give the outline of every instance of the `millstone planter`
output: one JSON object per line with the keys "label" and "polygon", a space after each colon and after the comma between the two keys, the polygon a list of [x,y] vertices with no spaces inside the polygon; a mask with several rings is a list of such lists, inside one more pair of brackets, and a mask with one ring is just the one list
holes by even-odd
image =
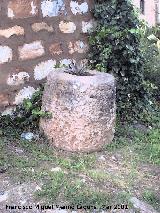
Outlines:
{"label": "millstone planter", "polygon": [[48,138],[53,146],[67,151],[78,152],[91,152],[103,149],[104,145],[111,143],[114,136],[115,114],[116,114],[115,103],[115,96],[116,92],[115,85],[115,80],[112,75],[95,71],[89,71],[83,76],[72,75],[64,72],[64,69],[57,69],[57,71],[49,74],[46,83],[42,101],[42,109],[52,113],[52,118],[46,119],[42,118],[40,122],[40,127]]}

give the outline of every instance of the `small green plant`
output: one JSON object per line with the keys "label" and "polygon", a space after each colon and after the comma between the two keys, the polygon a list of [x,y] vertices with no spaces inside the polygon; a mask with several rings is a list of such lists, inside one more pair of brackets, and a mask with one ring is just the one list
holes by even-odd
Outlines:
{"label": "small green plant", "polygon": [[39,90],[36,91],[33,95],[31,99],[24,99],[23,103],[17,106],[16,107],[16,108],[11,115],[0,115],[0,128],[3,129],[3,132],[7,131],[11,132],[15,129],[17,131],[30,130],[34,130],[38,129],[39,121],[41,117],[49,117],[52,115],[48,112],[42,111],[41,109],[42,103],[42,99],[43,87],[41,86]]}
{"label": "small green plant", "polygon": [[66,68],[64,72],[74,75],[81,76],[91,75],[91,74],[87,72],[87,67],[84,65],[79,65],[75,64],[72,60],[72,63],[67,67]]}
{"label": "small green plant", "polygon": [[118,130],[113,142],[110,144],[106,145],[106,150],[109,152],[116,152],[121,150],[122,151],[126,150],[127,152],[131,149],[134,154],[135,152],[134,158],[135,162],[146,162],[150,163],[154,165],[160,165],[160,147],[159,143],[160,139],[160,135],[159,124],[157,126],[153,127],[145,127],[145,130],[141,130],[132,126],[133,127],[122,126],[118,128],[121,129],[121,132]]}

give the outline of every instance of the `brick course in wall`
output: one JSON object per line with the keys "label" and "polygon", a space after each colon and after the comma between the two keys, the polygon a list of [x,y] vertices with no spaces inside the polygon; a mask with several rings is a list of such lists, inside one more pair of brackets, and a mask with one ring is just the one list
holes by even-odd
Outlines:
{"label": "brick course in wall", "polygon": [[24,98],[31,96],[41,82],[44,82],[48,73],[54,71],[54,66],[60,63],[68,65],[72,59],[79,64],[86,56],[86,52],[88,48],[87,43],[87,31],[91,29],[94,24],[90,11],[93,5],[94,0],[78,0],[74,1],[68,0],[1,0],[0,3],[0,110],[2,111],[7,107],[13,106],[22,102]]}

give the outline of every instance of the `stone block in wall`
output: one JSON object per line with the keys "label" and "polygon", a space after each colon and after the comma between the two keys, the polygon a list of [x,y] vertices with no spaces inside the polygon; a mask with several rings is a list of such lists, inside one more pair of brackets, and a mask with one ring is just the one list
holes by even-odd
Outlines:
{"label": "stone block in wall", "polygon": [[81,53],[85,53],[87,51],[88,47],[89,46],[82,41],[77,41],[75,42],[69,42],[68,49],[69,47],[69,53],[72,54],[75,52]]}
{"label": "stone block in wall", "polygon": [[8,17],[12,19],[17,18],[24,18],[36,16],[38,13],[38,8],[37,3],[38,5],[38,0],[11,0],[13,1],[9,1],[8,6]]}
{"label": "stone block in wall", "polygon": [[18,35],[16,36],[20,35],[24,35],[24,28],[20,26],[16,26],[18,25],[15,26],[7,29],[0,29],[0,36],[7,38],[9,38],[14,35]]}
{"label": "stone block in wall", "polygon": [[27,72],[20,72],[16,74],[9,75],[7,80],[7,84],[11,86],[15,86],[23,84],[27,81],[29,81],[30,76],[29,75]]}
{"label": "stone block in wall", "polygon": [[36,89],[30,86],[26,87],[25,87],[18,92],[15,97],[15,100],[13,104],[16,105],[20,104],[24,101],[22,100],[29,98],[27,99],[31,99],[32,95],[37,91]]}
{"label": "stone block in wall", "polygon": [[12,49],[10,47],[6,46],[0,46],[0,64],[2,64],[8,62],[12,60]]}
{"label": "stone block in wall", "polygon": [[71,1],[70,3],[70,7],[72,12],[74,15],[87,13],[89,9],[87,2],[80,3],[77,1]]}
{"label": "stone block in wall", "polygon": [[43,17],[54,17],[65,13],[66,15],[65,6],[65,0],[43,0],[41,3],[41,9]]}
{"label": "stone block in wall", "polygon": [[61,21],[59,25],[60,31],[64,33],[74,33],[74,32],[76,29],[76,25],[72,22],[67,22]]}
{"label": "stone block in wall", "polygon": [[93,30],[96,26],[96,22],[93,20],[91,20],[87,22],[86,21],[82,21],[82,31],[83,33],[87,33],[93,31]]}
{"label": "stone block in wall", "polygon": [[41,56],[45,53],[44,48],[41,41],[34,41],[34,42],[27,44],[25,44],[17,49],[19,49],[19,55],[20,59],[24,60],[27,59],[33,59]]}
{"label": "stone block in wall", "polygon": [[32,29],[34,32],[38,32],[42,30],[45,30],[49,32],[53,32],[54,30],[52,26],[47,24],[48,23],[42,22],[40,23],[36,23],[32,24]]}
{"label": "stone block in wall", "polygon": [[59,55],[63,52],[62,51],[61,43],[54,43],[53,45],[52,43],[49,49],[52,55],[56,55],[55,54]]}
{"label": "stone block in wall", "polygon": [[35,80],[41,80],[45,78],[50,72],[54,71],[54,68],[56,64],[56,61],[54,60],[50,60],[42,62],[35,66],[34,71],[34,76]]}

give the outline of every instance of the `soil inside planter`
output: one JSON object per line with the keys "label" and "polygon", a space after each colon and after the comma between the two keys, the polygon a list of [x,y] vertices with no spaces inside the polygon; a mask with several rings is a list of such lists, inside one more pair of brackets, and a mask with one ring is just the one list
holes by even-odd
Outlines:
{"label": "soil inside planter", "polygon": [[72,75],[81,76],[94,76],[96,74],[92,74],[88,72],[80,73],[74,73],[71,71],[69,71],[65,72]]}

